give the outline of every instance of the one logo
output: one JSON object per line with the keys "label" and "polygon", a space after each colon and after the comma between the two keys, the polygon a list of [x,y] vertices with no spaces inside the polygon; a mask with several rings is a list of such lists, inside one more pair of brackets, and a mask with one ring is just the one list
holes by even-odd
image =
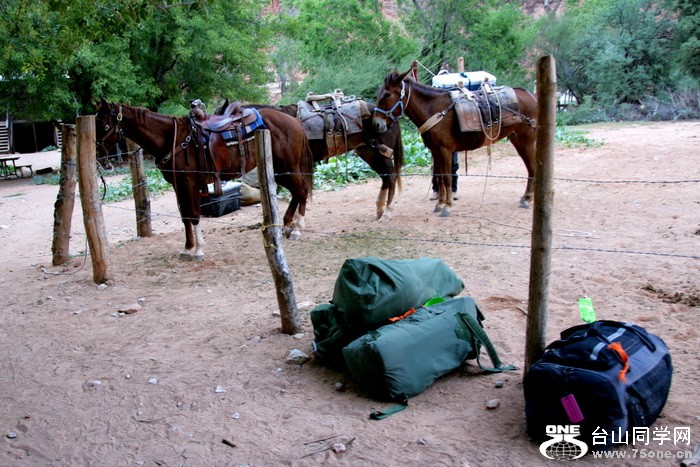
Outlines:
{"label": "one logo", "polygon": [[588,447],[586,443],[576,438],[580,433],[580,425],[546,425],[546,434],[552,438],[544,442],[540,445],[540,451],[542,455],[550,459],[557,460],[574,460],[582,457],[588,452]]}

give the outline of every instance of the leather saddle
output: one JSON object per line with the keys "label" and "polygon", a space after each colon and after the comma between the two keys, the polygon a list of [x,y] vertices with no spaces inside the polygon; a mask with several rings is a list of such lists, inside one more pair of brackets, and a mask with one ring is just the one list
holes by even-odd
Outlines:
{"label": "leather saddle", "polygon": [[513,88],[503,86],[493,88],[489,90],[469,91],[458,90],[450,92],[452,100],[454,101],[461,132],[487,131],[493,128],[510,126],[522,122],[522,116],[520,112],[518,99]]}
{"label": "leather saddle", "polygon": [[235,101],[228,106],[222,115],[207,115],[206,120],[197,120],[196,123],[202,128],[214,132],[222,132],[237,126],[246,126],[255,122],[258,116],[252,109],[245,108],[241,109],[242,105],[241,101]]}

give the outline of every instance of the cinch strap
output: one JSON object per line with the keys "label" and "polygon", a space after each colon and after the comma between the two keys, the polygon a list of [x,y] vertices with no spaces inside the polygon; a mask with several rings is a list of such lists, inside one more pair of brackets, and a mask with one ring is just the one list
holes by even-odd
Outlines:
{"label": "cinch strap", "polygon": [[[517,370],[517,366],[503,364],[497,354],[495,349],[487,335],[477,320],[468,313],[462,312],[457,314],[469,332],[470,330],[472,339],[468,339],[473,343],[477,356],[477,362],[480,368],[489,372],[501,372],[513,370]],[[479,343],[484,345],[491,361],[495,367],[486,367],[482,365],[479,359]]]}
{"label": "cinch strap", "polygon": [[369,418],[373,420],[381,420],[390,416],[405,409],[408,405],[408,400],[406,396],[400,396],[398,399],[398,404],[384,410],[380,410],[370,413]]}

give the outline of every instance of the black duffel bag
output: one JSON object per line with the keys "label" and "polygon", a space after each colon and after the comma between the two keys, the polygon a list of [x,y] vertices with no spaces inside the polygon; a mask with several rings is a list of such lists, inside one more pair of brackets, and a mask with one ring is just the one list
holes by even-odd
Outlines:
{"label": "black duffel bag", "polygon": [[672,370],[671,357],[663,341],[640,326],[614,321],[598,321],[570,328],[561,333],[561,339],[550,344],[545,350],[543,357],[531,366],[523,380],[526,404],[526,431],[536,442],[547,440],[546,429],[547,425],[580,425],[580,440],[586,442],[591,450],[607,450],[615,443],[624,443],[625,433],[635,427],[649,427],[657,419],[667,400],[671,384]]}

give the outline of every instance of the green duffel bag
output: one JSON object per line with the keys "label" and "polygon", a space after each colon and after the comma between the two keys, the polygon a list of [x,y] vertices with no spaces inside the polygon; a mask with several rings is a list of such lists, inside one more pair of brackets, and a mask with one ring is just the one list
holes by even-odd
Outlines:
{"label": "green duffel bag", "polygon": [[342,266],[335,284],[332,302],[341,314],[345,323],[356,331],[365,332],[387,323],[389,319],[403,314],[412,308],[417,308],[430,299],[436,297],[452,297],[457,295],[464,289],[464,284],[446,264],[438,258],[424,258],[413,260],[386,260],[373,257],[347,259]]}
{"label": "green duffel bag", "polygon": [[473,298],[466,296],[448,300],[434,305],[419,308],[416,312],[403,319],[371,331],[355,340],[342,350],[345,362],[353,377],[371,396],[377,399],[402,402],[422,392],[443,375],[456,369],[467,359],[478,359],[481,344],[486,347],[494,367],[490,368],[480,365],[484,370],[497,372],[515,369],[512,365],[503,365],[481,325],[483,317]]}

